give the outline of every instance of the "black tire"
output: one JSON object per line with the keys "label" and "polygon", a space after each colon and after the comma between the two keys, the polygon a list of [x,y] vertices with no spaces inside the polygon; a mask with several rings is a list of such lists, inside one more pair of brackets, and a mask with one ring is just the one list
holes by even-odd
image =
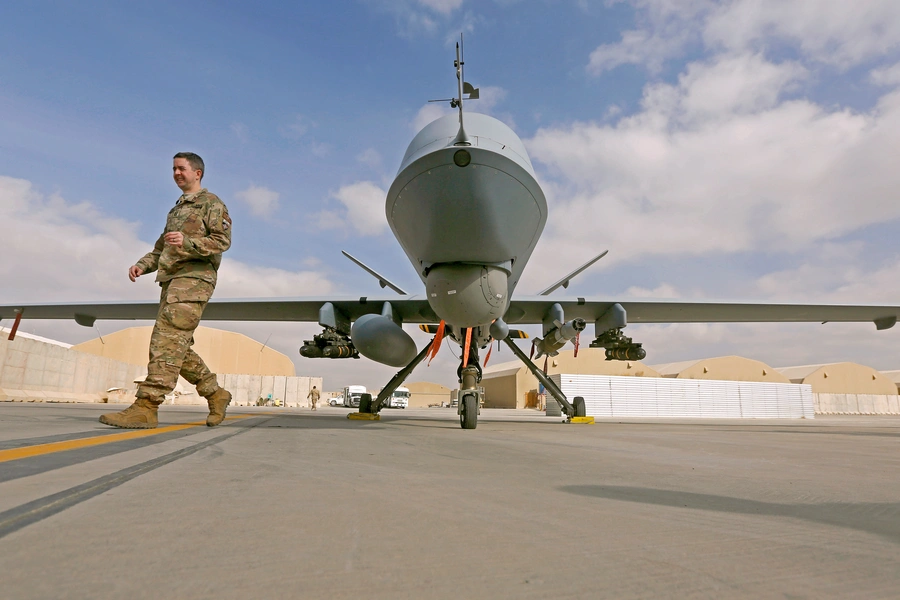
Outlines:
{"label": "black tire", "polygon": [[575,411],[574,417],[586,417],[586,408],[585,401],[583,397],[578,396],[574,398],[573,404]]}
{"label": "black tire", "polygon": [[460,406],[460,424],[462,429],[475,429],[477,425],[478,405],[477,396],[473,394],[468,394],[463,397]]}
{"label": "black tire", "polygon": [[371,394],[361,394],[359,404],[358,413],[372,413],[372,398]]}

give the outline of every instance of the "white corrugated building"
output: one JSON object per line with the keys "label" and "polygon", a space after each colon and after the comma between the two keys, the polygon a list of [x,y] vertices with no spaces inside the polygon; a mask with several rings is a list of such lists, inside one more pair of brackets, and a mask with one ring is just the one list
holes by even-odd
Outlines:
{"label": "white corrugated building", "polygon": [[[488,366],[484,370],[481,384],[485,391],[485,408],[532,408],[537,406],[538,381],[521,361],[517,360]],[[639,377],[659,377],[658,373],[652,368],[638,361],[605,361],[605,349],[581,348],[576,358],[573,350],[566,350],[546,360],[548,375],[563,373],[576,374],[600,374]],[[543,358],[535,362],[540,368],[545,362]]]}

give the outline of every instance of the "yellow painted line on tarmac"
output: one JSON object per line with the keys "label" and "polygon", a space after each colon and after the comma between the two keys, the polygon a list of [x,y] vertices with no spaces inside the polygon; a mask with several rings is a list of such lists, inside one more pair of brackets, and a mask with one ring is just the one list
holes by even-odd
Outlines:
{"label": "yellow painted line on tarmac", "polygon": [[[155,435],[187,429],[200,426],[206,426],[205,421],[194,422],[151,429],[132,430],[116,434],[110,434],[80,439],[57,442],[4,450],[0,450],[0,463],[15,460],[48,454],[72,450]],[[231,420],[251,417],[257,415],[238,415],[234,416],[226,416],[225,420]]]}

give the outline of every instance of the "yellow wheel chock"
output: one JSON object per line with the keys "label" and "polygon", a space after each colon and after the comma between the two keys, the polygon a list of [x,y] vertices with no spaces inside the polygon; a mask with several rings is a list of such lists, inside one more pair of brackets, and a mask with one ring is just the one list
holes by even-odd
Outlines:
{"label": "yellow wheel chock", "polygon": [[371,413],[362,413],[356,412],[354,413],[348,413],[346,418],[352,420],[380,421],[380,415]]}
{"label": "yellow wheel chock", "polygon": [[594,417],[590,416],[586,416],[584,417],[572,417],[568,422],[572,423],[583,424],[594,424],[595,422]]}

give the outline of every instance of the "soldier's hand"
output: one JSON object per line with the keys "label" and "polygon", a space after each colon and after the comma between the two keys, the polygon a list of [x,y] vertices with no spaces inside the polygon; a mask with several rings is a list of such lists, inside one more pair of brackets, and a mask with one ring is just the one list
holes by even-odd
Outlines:
{"label": "soldier's hand", "polygon": [[128,276],[129,274],[129,279],[133,282],[135,282],[137,278],[143,274],[143,270],[136,265],[134,265],[129,268]]}
{"label": "soldier's hand", "polygon": [[184,239],[184,235],[180,232],[170,232],[165,234],[164,241],[168,244],[177,247],[182,247]]}

